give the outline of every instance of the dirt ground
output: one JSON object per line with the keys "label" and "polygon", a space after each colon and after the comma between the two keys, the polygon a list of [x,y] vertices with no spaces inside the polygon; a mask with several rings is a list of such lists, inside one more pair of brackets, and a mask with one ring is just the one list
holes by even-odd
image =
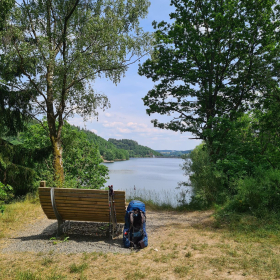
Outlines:
{"label": "dirt ground", "polygon": [[228,232],[216,227],[212,211],[198,212],[169,212],[147,211],[147,229],[149,246],[142,250],[133,250],[122,248],[122,235],[110,241],[97,230],[104,226],[95,227],[88,223],[73,223],[70,230],[63,239],[59,240],[52,238],[55,233],[56,225],[55,221],[48,220],[42,212],[36,220],[26,224],[21,231],[12,233],[9,238],[3,239],[0,245],[0,279],[180,279],[280,279],[279,245],[275,246],[248,241],[241,242]]}

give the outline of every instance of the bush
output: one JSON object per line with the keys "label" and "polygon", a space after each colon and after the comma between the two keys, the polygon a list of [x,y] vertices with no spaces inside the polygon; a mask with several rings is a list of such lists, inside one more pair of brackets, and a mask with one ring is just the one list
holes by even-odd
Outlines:
{"label": "bush", "polygon": [[210,157],[205,145],[201,144],[194,149],[190,154],[184,157],[185,161],[182,167],[184,171],[186,176],[189,176],[189,181],[181,183],[181,186],[191,186],[193,189],[193,194],[190,206],[195,209],[205,209],[210,207],[215,203],[223,203],[226,199],[227,195],[225,191],[223,190],[225,181],[224,174],[216,169],[213,163],[211,162]]}
{"label": "bush", "polygon": [[255,215],[259,217],[265,216],[265,215],[279,212],[280,208],[280,170],[274,169],[265,170],[258,168],[255,173],[254,177],[252,176],[248,176],[243,179],[239,179],[237,183],[237,193],[232,200],[228,201],[225,206],[223,212],[250,212]]}
{"label": "bush", "polygon": [[13,188],[9,185],[4,185],[1,181],[0,184],[0,213],[3,213],[5,208],[4,204],[8,202],[14,197]]}
{"label": "bush", "polygon": [[0,183],[0,202],[6,203],[6,202],[10,201],[13,197],[14,196],[13,192],[13,188],[9,185],[4,185],[1,181]]}

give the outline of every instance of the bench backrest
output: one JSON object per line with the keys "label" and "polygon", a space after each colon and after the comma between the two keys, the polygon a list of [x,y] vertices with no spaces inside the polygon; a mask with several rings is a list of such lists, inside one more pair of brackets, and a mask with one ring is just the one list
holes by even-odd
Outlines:
{"label": "bench backrest", "polygon": [[[100,222],[109,222],[109,208],[108,191],[104,190],[84,189],[54,188],[54,194],[56,207],[63,220],[89,221]],[[45,187],[39,187],[39,197],[42,208],[44,212],[49,219],[56,219],[56,217],[52,205],[50,192],[51,188]],[[116,216],[118,223],[125,223],[125,191],[114,191]]]}

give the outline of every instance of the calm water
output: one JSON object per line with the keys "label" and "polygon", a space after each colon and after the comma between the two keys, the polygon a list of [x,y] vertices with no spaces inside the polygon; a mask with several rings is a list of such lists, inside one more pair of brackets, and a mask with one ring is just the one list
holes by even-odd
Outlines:
{"label": "calm water", "polygon": [[104,163],[109,169],[109,174],[110,178],[107,182],[107,185],[113,185],[115,190],[125,190],[128,198],[131,199],[138,196],[148,199],[152,199],[161,203],[165,202],[170,203],[175,206],[182,190],[176,189],[178,186],[178,182],[185,181],[189,178],[183,175],[183,171],[180,166],[184,163],[182,159],[162,158],[131,158],[131,160],[112,163]]}

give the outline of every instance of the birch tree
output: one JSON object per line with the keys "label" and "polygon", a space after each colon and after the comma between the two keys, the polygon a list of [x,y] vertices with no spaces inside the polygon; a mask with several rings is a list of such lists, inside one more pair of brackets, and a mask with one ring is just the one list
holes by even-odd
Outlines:
{"label": "birch tree", "polygon": [[7,71],[20,70],[21,75],[9,80],[6,86],[19,92],[29,90],[32,108],[28,113],[31,117],[40,121],[41,117],[46,115],[48,127],[44,127],[48,132],[53,147],[53,165],[58,186],[62,186],[64,179],[62,152],[61,133],[64,121],[75,114],[80,114],[84,119],[98,115],[97,109],[105,109],[110,105],[107,97],[94,91],[91,81],[93,81],[98,77],[104,77],[118,83],[130,64],[147,50],[149,42],[149,35],[142,30],[139,25],[139,19],[145,17],[150,3],[146,0],[40,0],[34,1],[24,0],[17,3],[10,17],[2,37],[3,41],[1,53],[2,63]]}

